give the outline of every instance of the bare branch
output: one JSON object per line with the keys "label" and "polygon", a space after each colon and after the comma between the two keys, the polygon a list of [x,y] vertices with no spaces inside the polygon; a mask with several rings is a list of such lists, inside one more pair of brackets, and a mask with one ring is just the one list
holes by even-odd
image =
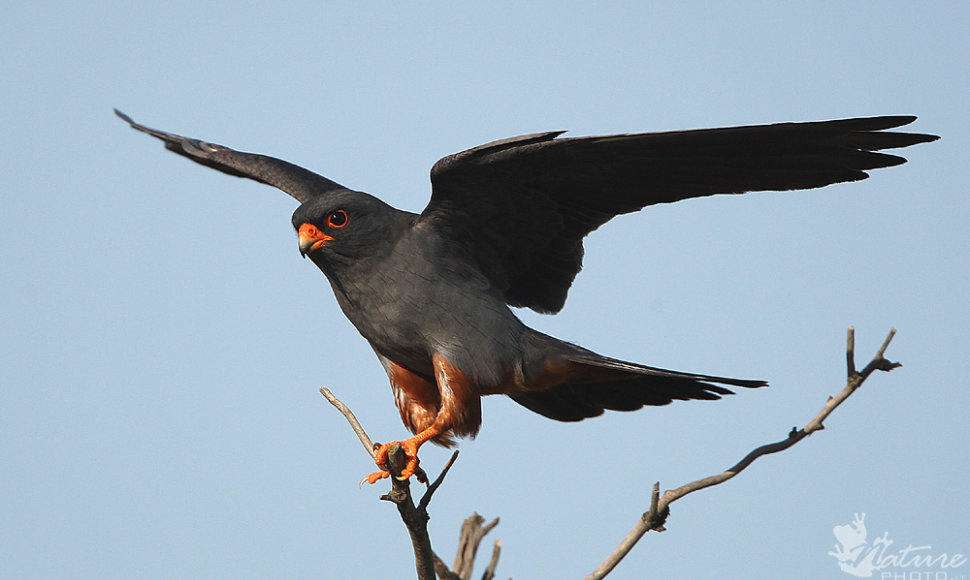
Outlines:
{"label": "bare branch", "polygon": [[[433,551],[427,527],[428,517],[427,508],[433,494],[441,484],[447,472],[457,458],[457,450],[452,456],[440,475],[428,489],[417,508],[414,504],[410,489],[410,481],[399,477],[407,462],[407,458],[399,443],[394,443],[388,450],[387,466],[391,472],[392,490],[379,498],[396,504],[400,515],[408,530],[414,552],[418,580],[436,580],[435,572],[439,560]],[[320,392],[335,407],[344,415],[372,458],[375,454],[375,446],[355,417],[351,410],[325,387],[321,387]],[[441,578],[450,578],[444,574]],[[446,572],[447,567],[441,564]]]}
{"label": "bare branch", "polygon": [[439,476],[429,486],[418,505],[418,510],[425,510],[430,502],[431,498],[442,482],[459,455],[459,451],[455,450],[451,457],[442,470]]}
{"label": "bare branch", "polygon": [[620,562],[647,531],[664,531],[664,524],[669,512],[669,505],[680,498],[704,488],[723,483],[738,474],[761,456],[786,450],[811,434],[824,428],[823,421],[854,392],[858,389],[871,373],[877,370],[889,371],[902,365],[885,359],[884,354],[895,333],[895,329],[891,330],[874,357],[861,372],[855,372],[854,351],[854,327],[848,327],[846,358],[848,373],[847,383],[838,395],[830,397],[819,413],[801,429],[792,428],[786,439],[758,447],[749,453],[735,465],[723,472],[691,482],[675,489],[666,491],[658,500],[659,483],[654,485],[650,510],[644,513],[631,531],[620,544],[586,580],[598,580],[604,578]]}
{"label": "bare branch", "polygon": [[375,446],[362,427],[351,410],[345,405],[326,387],[321,387],[320,392],[329,402],[341,412],[350,424],[352,428],[357,435],[367,451],[373,459],[375,452]]}
{"label": "bare branch", "polygon": [[462,580],[462,578],[457,574],[451,571],[443,561],[435,553],[434,558],[434,564],[435,570],[441,580]]}
{"label": "bare branch", "polygon": [[849,326],[847,332],[847,346],[846,350],[847,368],[847,378],[851,379],[852,376],[856,374],[856,370],[854,358],[855,338],[855,331],[854,326]]}
{"label": "bare branch", "polygon": [[415,507],[410,490],[410,480],[398,478],[407,463],[407,457],[399,443],[394,443],[388,450],[388,466],[391,472],[392,489],[388,494],[381,496],[382,500],[389,501],[396,504],[400,515],[408,530],[412,543],[418,580],[435,580],[434,559],[430,538],[427,528],[427,524],[429,517],[426,510],[419,510]]}
{"label": "bare branch", "polygon": [[[392,490],[379,498],[396,504],[400,515],[408,530],[415,555],[415,564],[419,580],[435,580],[436,576],[444,580],[469,580],[478,546],[482,540],[498,523],[498,518],[483,527],[484,518],[475,514],[466,520],[460,541],[459,557],[463,566],[467,566],[467,573],[460,574],[451,571],[433,551],[427,528],[429,517],[427,509],[434,494],[457,459],[459,452],[455,451],[438,476],[428,488],[416,507],[410,490],[410,480],[398,479],[407,462],[407,458],[399,443],[394,443],[388,449],[387,467],[391,473]],[[375,446],[350,409],[345,405],[326,387],[321,387],[320,392],[336,408],[343,414],[373,459],[375,455]],[[486,577],[493,578],[500,549],[500,542],[496,542]],[[479,520],[475,526],[468,525],[475,517]]]}
{"label": "bare branch", "polygon": [[461,529],[458,547],[453,570],[462,580],[470,580],[479,546],[484,537],[500,522],[498,517],[485,525],[485,518],[475,513],[464,521]]}
{"label": "bare branch", "polygon": [[495,573],[500,555],[502,542],[500,540],[496,540],[493,545],[493,552],[489,563],[482,577],[482,580],[493,580],[495,576]]}

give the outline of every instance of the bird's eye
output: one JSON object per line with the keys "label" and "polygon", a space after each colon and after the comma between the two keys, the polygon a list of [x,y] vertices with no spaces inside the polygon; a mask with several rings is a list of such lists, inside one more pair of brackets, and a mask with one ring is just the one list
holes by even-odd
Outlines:
{"label": "bird's eye", "polygon": [[345,226],[349,220],[347,213],[343,210],[336,210],[328,216],[326,221],[327,225],[333,228],[340,228]]}

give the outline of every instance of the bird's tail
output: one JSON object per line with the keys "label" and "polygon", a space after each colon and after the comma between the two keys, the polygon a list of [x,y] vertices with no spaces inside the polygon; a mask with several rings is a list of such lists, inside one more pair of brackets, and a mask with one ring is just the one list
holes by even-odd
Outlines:
{"label": "bird's tail", "polygon": [[549,418],[562,421],[577,421],[600,415],[606,410],[631,411],[647,406],[667,405],[674,400],[715,400],[734,392],[722,385],[750,388],[767,387],[767,382],[687,373],[642,365],[603,356],[570,344],[556,341],[569,347],[569,352],[555,356],[559,361],[565,361],[565,368],[556,373],[562,376],[561,382],[545,388],[510,395],[513,400],[531,410]]}

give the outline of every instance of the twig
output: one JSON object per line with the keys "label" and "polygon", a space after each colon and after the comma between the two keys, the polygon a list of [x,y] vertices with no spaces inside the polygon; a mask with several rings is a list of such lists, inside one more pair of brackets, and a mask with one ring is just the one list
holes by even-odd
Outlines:
{"label": "twig", "polygon": [[479,546],[484,537],[500,522],[498,517],[485,525],[485,518],[475,513],[463,522],[453,570],[463,580],[470,580]]}
{"label": "twig", "polygon": [[435,572],[437,573],[440,580],[463,580],[460,576],[449,569],[447,565],[435,554],[433,555]]}
{"label": "twig", "polygon": [[[470,580],[474,565],[477,550],[482,540],[499,522],[498,518],[483,526],[485,520],[479,514],[475,513],[463,522],[460,534],[455,562],[453,571],[435,554],[434,558],[434,567],[436,572],[441,580]],[[501,550],[501,541],[495,541],[490,561],[482,577],[483,580],[493,580]]]}
{"label": "twig", "polygon": [[482,577],[482,580],[494,580],[495,573],[500,555],[502,542],[500,540],[496,540],[493,545],[493,552],[489,563]]}
{"label": "twig", "polygon": [[418,510],[425,510],[431,501],[431,498],[442,482],[459,455],[459,451],[455,450],[437,478],[429,486],[418,505]]}
{"label": "twig", "polygon": [[854,392],[858,389],[874,370],[889,371],[902,365],[884,358],[884,354],[896,331],[892,329],[873,358],[860,373],[855,370],[854,353],[854,328],[849,326],[847,341],[847,383],[838,395],[830,397],[819,413],[801,429],[793,428],[786,439],[756,448],[736,464],[722,473],[703,478],[666,492],[659,498],[659,483],[654,485],[650,509],[642,515],[634,527],[620,544],[586,580],[598,580],[604,578],[620,562],[647,531],[664,531],[664,524],[669,513],[669,505],[680,498],[704,488],[723,483],[738,474],[761,456],[782,451],[791,447],[811,434],[824,428],[823,421]]}
{"label": "twig", "polygon": [[329,402],[341,412],[350,424],[352,428],[369,454],[374,458],[375,452],[375,446],[362,427],[351,410],[345,405],[326,387],[321,387],[320,392]]}
{"label": "twig", "polygon": [[855,331],[854,326],[849,326],[847,332],[847,345],[846,349],[847,371],[847,378],[851,379],[856,373],[854,357],[855,339]]}

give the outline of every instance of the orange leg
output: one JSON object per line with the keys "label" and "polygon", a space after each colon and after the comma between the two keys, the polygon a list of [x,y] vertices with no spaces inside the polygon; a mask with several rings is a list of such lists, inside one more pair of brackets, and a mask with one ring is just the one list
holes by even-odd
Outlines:
{"label": "orange leg", "polygon": [[442,433],[443,429],[433,424],[432,426],[405,440],[382,444],[375,453],[375,462],[382,470],[366,476],[365,481],[371,484],[390,476],[390,471],[386,469],[388,449],[395,443],[399,443],[408,460],[399,477],[400,480],[406,480],[414,474],[419,462],[417,455],[418,450],[422,444]]}
{"label": "orange leg", "polygon": [[[436,354],[433,358],[436,386],[439,403],[434,421],[429,426],[410,438],[399,442],[408,460],[399,477],[402,481],[413,475],[418,468],[417,450],[426,442],[447,433],[459,435],[474,435],[480,423],[480,411],[478,395],[464,374],[447,362],[442,355]],[[415,380],[400,367],[389,360],[384,368],[388,368],[392,383],[396,389],[402,389],[409,401],[415,400],[432,386],[426,379]],[[375,463],[382,470],[371,474],[362,480],[372,484],[391,475],[386,465],[388,449],[396,442],[380,445],[375,454]],[[404,409],[401,414],[406,424],[414,431],[414,425],[410,409]],[[446,438],[444,444],[451,442]]]}

